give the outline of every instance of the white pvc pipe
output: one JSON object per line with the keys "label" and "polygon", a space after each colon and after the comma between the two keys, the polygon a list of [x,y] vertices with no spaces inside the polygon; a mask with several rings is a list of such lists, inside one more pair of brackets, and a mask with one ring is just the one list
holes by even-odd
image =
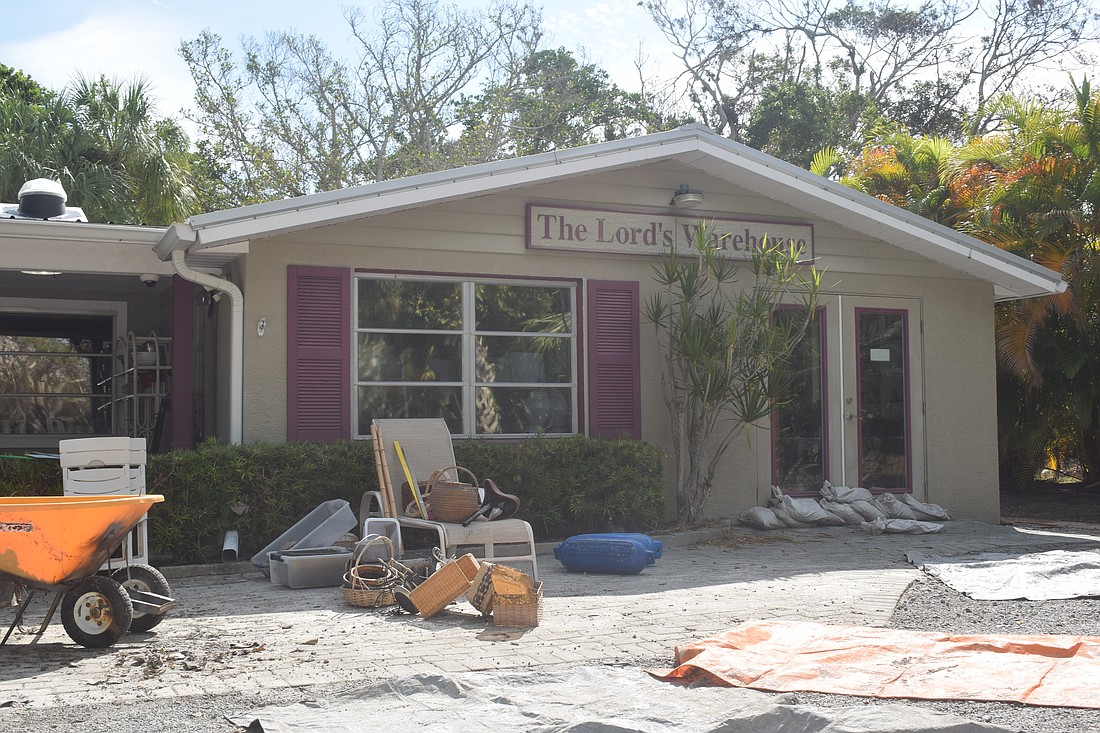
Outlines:
{"label": "white pvc pipe", "polygon": [[171,254],[171,262],[177,273],[184,279],[225,293],[229,296],[231,308],[230,337],[229,432],[229,443],[236,445],[241,444],[243,431],[243,354],[244,310],[243,294],[239,287],[229,280],[194,270],[185,262],[185,251],[175,249]]}
{"label": "white pvc pipe", "polygon": [[221,554],[222,562],[236,562],[238,558],[239,534],[237,530],[228,530],[225,535],[223,542],[222,555]]}

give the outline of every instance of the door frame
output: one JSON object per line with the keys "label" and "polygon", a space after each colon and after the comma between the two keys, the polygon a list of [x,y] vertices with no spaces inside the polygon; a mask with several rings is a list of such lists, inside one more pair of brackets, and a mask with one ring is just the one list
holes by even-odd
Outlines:
{"label": "door frame", "polygon": [[[826,479],[834,485],[859,485],[859,470],[861,431],[846,416],[857,408],[859,370],[856,355],[856,314],[870,312],[905,313],[906,322],[905,345],[906,354],[907,468],[908,487],[888,487],[886,491],[909,492],[922,501],[927,495],[927,487],[923,353],[923,302],[921,297],[888,296],[847,293],[827,293],[818,297],[819,313],[825,318],[822,327],[822,373],[824,382],[822,455]],[[776,449],[769,415],[757,431],[757,497],[761,504],[770,498],[775,472]],[[780,487],[793,496],[818,496],[819,490],[801,491]],[[852,395],[853,403],[845,402],[847,395]]]}

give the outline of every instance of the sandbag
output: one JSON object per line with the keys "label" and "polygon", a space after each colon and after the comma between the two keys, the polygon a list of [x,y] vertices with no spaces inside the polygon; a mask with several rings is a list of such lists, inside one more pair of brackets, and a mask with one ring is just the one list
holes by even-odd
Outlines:
{"label": "sandbag", "polygon": [[773,486],[771,490],[773,498],[771,504],[782,508],[786,514],[803,525],[817,525],[827,523],[831,521],[830,515],[812,498],[793,498],[784,494],[779,487]]}
{"label": "sandbag", "polygon": [[767,506],[783,524],[785,527],[796,528],[810,526],[806,523],[798,519],[789,512],[788,508],[779,503],[774,500],[768,500]]}
{"label": "sandbag", "polygon": [[845,525],[857,526],[864,522],[864,517],[849,504],[828,499],[822,499],[820,503],[822,508],[841,519]]}
{"label": "sandbag", "polygon": [[873,501],[867,500],[855,500],[847,503],[866,521],[872,521],[876,519],[887,519],[886,515]]}
{"label": "sandbag", "polygon": [[822,510],[826,518],[816,522],[816,526],[844,526],[848,524],[847,520],[843,517],[833,512],[822,506]]}
{"label": "sandbag", "polygon": [[743,524],[761,529],[780,529],[786,526],[776,515],[774,511],[767,507],[756,506],[749,509],[738,515],[739,522]]}
{"label": "sandbag", "polygon": [[880,508],[887,518],[894,519],[898,519],[917,520],[918,518],[909,506],[890,493],[885,493],[878,496],[875,500],[875,504]]}
{"label": "sandbag", "polygon": [[948,512],[941,506],[934,504],[921,502],[910,494],[902,494],[900,498],[905,504],[909,506],[918,519],[945,521],[950,519]]}
{"label": "sandbag", "polygon": [[883,519],[879,518],[860,525],[860,529],[869,534],[876,535],[887,533],[894,534],[915,534],[938,533],[944,529],[943,525],[938,523],[900,519]]}
{"label": "sandbag", "polygon": [[864,488],[860,487],[834,486],[825,480],[820,492],[823,497],[832,501],[843,503],[851,503],[855,501],[871,501],[873,497],[870,491]]}

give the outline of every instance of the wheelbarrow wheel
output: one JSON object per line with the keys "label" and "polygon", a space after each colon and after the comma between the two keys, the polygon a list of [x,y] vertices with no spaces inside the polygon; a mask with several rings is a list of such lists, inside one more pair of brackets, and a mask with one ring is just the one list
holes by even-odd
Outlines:
{"label": "wheelbarrow wheel", "polygon": [[74,584],[65,594],[62,600],[61,609],[63,626],[68,634],[76,643],[89,648],[103,648],[113,645],[129,631],[133,618],[133,607],[129,596],[118,582],[106,576],[91,576]]}
{"label": "wheelbarrow wheel", "polygon": [[[136,564],[116,571],[110,576],[127,590],[134,590],[142,592],[148,592],[167,597],[171,595],[171,589],[166,579],[160,571],[150,565]],[[164,618],[163,614],[146,613],[135,609],[133,613],[133,619],[129,629],[130,632],[146,632],[158,625]]]}

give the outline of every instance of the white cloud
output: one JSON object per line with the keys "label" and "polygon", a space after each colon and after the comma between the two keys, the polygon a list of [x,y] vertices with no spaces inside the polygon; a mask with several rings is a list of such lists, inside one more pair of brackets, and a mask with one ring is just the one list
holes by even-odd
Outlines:
{"label": "white cloud", "polygon": [[162,13],[132,12],[133,8],[123,11],[96,11],[73,24],[23,40],[0,45],[0,56],[7,65],[20,69],[46,87],[60,90],[78,76],[97,77],[101,74],[124,81],[143,76],[151,86],[161,116],[179,117],[180,108],[190,106],[193,86],[187,67],[175,51],[187,33],[171,16]]}

